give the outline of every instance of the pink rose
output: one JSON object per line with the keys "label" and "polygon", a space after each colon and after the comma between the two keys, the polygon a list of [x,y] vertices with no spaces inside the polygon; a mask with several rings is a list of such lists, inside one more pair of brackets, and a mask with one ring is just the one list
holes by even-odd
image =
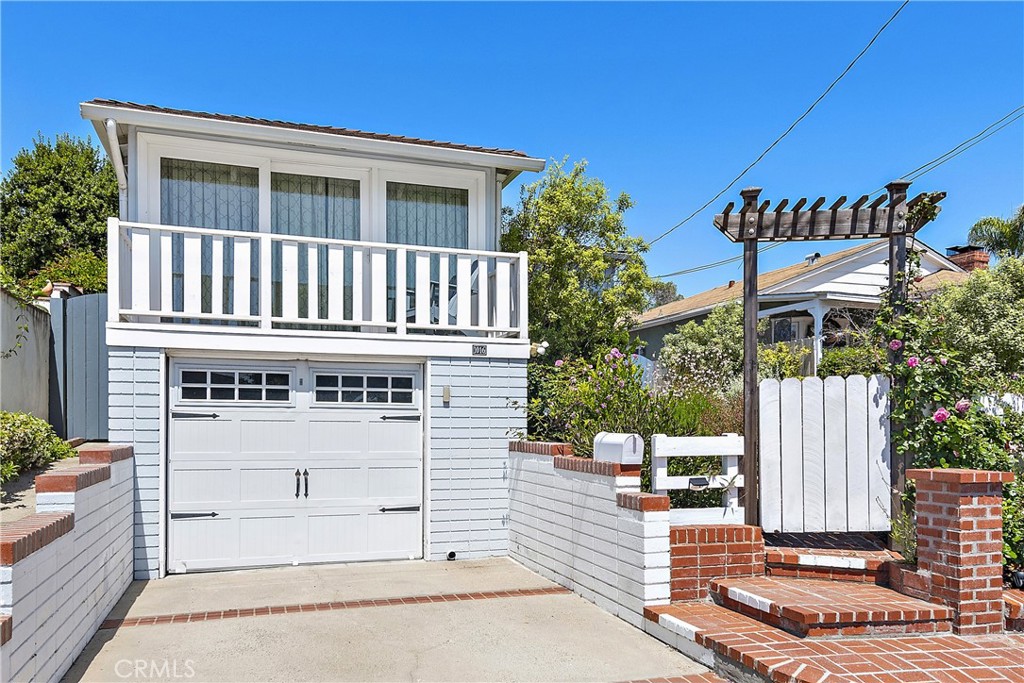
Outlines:
{"label": "pink rose", "polygon": [[964,413],[971,408],[971,401],[967,399],[960,399],[954,406],[956,411],[960,413]]}
{"label": "pink rose", "polygon": [[946,366],[948,361],[945,357],[939,359],[941,360],[939,361],[941,365]]}
{"label": "pink rose", "polygon": [[555,367],[562,367],[564,364],[564,360],[560,359],[559,359],[554,362]]}
{"label": "pink rose", "polygon": [[903,342],[897,339],[890,340],[888,347],[893,351],[897,351],[901,349],[903,345]]}
{"label": "pink rose", "polygon": [[907,367],[914,368],[918,366],[920,362],[916,356],[912,356],[907,359]]}
{"label": "pink rose", "polygon": [[932,419],[937,423],[942,423],[949,419],[951,415],[950,412],[943,407],[941,407],[933,413]]}
{"label": "pink rose", "polygon": [[925,363],[928,364],[934,364],[934,358],[931,356],[929,356],[925,358]]}

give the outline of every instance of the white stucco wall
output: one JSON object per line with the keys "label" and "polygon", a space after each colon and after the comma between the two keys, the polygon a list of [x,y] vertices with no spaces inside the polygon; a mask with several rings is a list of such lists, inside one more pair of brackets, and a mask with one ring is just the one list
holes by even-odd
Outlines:
{"label": "white stucco wall", "polygon": [[13,350],[22,324],[27,326],[27,337],[22,340],[22,346],[11,357],[0,359],[0,410],[16,412],[26,412],[47,421],[49,414],[50,324],[49,314],[43,309],[33,305],[22,307],[15,298],[0,289],[0,351]]}

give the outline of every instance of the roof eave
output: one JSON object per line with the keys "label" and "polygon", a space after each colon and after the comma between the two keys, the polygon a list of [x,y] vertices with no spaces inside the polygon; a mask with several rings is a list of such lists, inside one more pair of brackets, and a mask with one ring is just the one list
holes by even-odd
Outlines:
{"label": "roof eave", "polygon": [[173,113],[145,111],[112,105],[84,102],[79,105],[82,118],[96,122],[113,117],[118,123],[195,133],[232,136],[277,143],[305,145],[373,154],[388,154],[427,160],[507,169],[511,171],[542,171],[546,165],[543,159],[469,150],[462,150],[405,142],[362,138],[332,133],[298,130],[252,123],[219,120]]}

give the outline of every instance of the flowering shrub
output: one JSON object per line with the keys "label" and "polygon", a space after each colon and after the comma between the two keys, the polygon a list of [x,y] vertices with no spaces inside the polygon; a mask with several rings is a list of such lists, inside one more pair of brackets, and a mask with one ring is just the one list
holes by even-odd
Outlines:
{"label": "flowering shrub", "polygon": [[[1005,258],[993,273],[977,272],[963,285],[948,288],[931,299],[909,301],[904,312],[897,317],[888,303],[881,310],[876,323],[880,344],[891,351],[893,442],[895,455],[917,467],[949,467],[1013,471],[1017,480],[1004,489],[1004,556],[1010,565],[1024,562],[1024,468],[1024,417],[999,399],[1007,393],[1024,393],[1021,378],[1024,368],[1024,289],[1015,292],[1016,285],[1024,286],[1024,262]],[[967,295],[998,309],[996,315],[966,300]]]}
{"label": "flowering shrub", "polygon": [[[738,396],[730,400],[701,393],[651,387],[643,379],[643,368],[628,355],[615,348],[592,363],[582,360],[559,359],[551,366],[532,367],[531,396],[527,408],[531,438],[571,443],[577,455],[592,456],[593,438],[601,431],[641,434],[650,455],[650,436],[660,432],[671,436],[708,435],[742,431],[742,403]],[[720,473],[721,461],[717,458],[691,458],[684,462],[672,461],[672,474],[708,475]],[[680,492],[678,504],[690,506],[720,505],[720,492]],[[649,463],[645,463],[643,475],[643,489],[649,490]]]}

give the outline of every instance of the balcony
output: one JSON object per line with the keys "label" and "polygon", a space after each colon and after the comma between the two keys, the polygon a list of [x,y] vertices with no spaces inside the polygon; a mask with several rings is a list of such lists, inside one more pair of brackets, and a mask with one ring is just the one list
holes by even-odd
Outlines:
{"label": "balcony", "polygon": [[137,223],[108,219],[108,330],[191,331],[217,335],[267,334],[295,336],[344,337],[452,341],[465,340],[527,344],[527,253],[509,253],[313,238],[289,235]]}

